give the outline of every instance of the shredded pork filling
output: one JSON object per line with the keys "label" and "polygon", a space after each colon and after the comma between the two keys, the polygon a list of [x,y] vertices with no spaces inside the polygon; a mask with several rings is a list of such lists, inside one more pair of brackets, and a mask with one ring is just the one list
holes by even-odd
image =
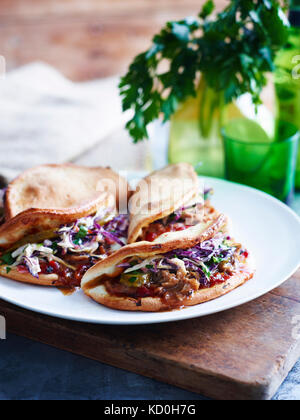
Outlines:
{"label": "shredded pork filling", "polygon": [[236,272],[242,269],[248,256],[248,252],[242,248],[240,244],[236,244],[228,237],[224,238],[223,234],[219,234],[216,238],[205,242],[190,250],[177,250],[168,254],[156,257],[154,260],[146,260],[134,259],[122,265],[130,267],[116,280],[105,280],[105,285],[108,293],[112,295],[132,297],[138,301],[142,298],[147,297],[159,297],[169,308],[174,308],[183,306],[184,301],[192,297],[194,293],[201,289],[209,288],[226,281]]}
{"label": "shredded pork filling", "polygon": [[174,232],[184,230],[190,227],[202,222],[206,223],[213,220],[216,215],[216,211],[211,205],[208,199],[203,206],[203,204],[196,204],[192,206],[185,208],[180,209],[168,216],[152,223],[148,226],[143,229],[140,239],[145,240],[151,242],[163,234],[167,232]]}

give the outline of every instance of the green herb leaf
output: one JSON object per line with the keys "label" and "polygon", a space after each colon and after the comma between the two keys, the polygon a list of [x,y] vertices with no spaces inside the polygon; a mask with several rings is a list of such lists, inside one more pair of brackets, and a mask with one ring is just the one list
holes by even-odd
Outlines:
{"label": "green herb leaf", "polygon": [[[148,138],[148,125],[162,115],[163,121],[168,121],[176,111],[181,103],[191,96],[196,96],[198,87],[197,82],[200,72],[209,87],[224,96],[222,102],[229,103],[246,92],[250,92],[254,104],[259,104],[261,91],[267,82],[265,74],[273,70],[273,64],[276,53],[286,43],[288,32],[288,21],[281,7],[282,2],[275,0],[231,0],[229,5],[215,18],[211,18],[215,2],[208,0],[205,4],[198,17],[167,23],[160,33],[154,36],[151,48],[135,58],[126,75],[121,79],[120,88],[124,111],[133,110],[133,116],[126,126],[135,143]],[[167,70],[161,71],[162,66]]]}
{"label": "green herb leaf", "polygon": [[[213,189],[210,189],[204,193],[204,200],[206,201],[210,199],[214,192]],[[198,204],[194,205],[197,206],[197,205]]]}
{"label": "green herb leaf", "polygon": [[173,22],[172,24],[171,22],[172,33],[179,41],[188,42],[189,40],[190,32],[188,27],[185,23],[181,23]]}
{"label": "green herb leaf", "polygon": [[11,253],[7,253],[5,254],[0,257],[2,262],[5,264],[9,265],[13,265],[15,263],[16,259],[12,257],[12,254]]}
{"label": "green herb leaf", "polygon": [[12,269],[10,267],[6,267],[6,273],[9,274],[10,273]]}
{"label": "green herb leaf", "polygon": [[212,259],[213,263],[218,264],[223,261],[223,258],[219,257],[215,257],[215,255]]}
{"label": "green herb leaf", "polygon": [[138,261],[132,261],[129,263],[131,267],[133,267],[138,264]]}
{"label": "green herb leaf", "polygon": [[203,19],[205,19],[214,11],[215,7],[214,2],[212,0],[208,0],[204,5],[200,14],[198,15]]}
{"label": "green herb leaf", "polygon": [[58,248],[58,242],[53,242],[51,246],[51,248],[54,250],[52,251],[56,251]]}
{"label": "green herb leaf", "polygon": [[264,0],[264,4],[266,7],[266,8],[270,10],[272,8],[272,4],[270,0]]}
{"label": "green herb leaf", "polygon": [[84,239],[86,237],[88,233],[88,229],[84,226],[80,226],[80,230],[79,231],[75,236],[76,239]]}
{"label": "green herb leaf", "polygon": [[211,272],[207,266],[203,263],[201,263],[201,266],[204,273],[208,279],[211,277]]}

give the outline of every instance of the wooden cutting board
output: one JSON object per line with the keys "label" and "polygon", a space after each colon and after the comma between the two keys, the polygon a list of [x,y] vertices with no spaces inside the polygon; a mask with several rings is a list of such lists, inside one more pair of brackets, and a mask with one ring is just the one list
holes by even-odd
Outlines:
{"label": "wooden cutting board", "polygon": [[299,271],[281,287],[266,295],[252,302],[231,310],[207,317],[174,323],[132,327],[90,325],[56,319],[30,312],[0,301],[0,314],[6,317],[8,331],[41,342],[99,361],[143,375],[195,392],[217,399],[268,399],[272,397],[300,356],[300,271]]}

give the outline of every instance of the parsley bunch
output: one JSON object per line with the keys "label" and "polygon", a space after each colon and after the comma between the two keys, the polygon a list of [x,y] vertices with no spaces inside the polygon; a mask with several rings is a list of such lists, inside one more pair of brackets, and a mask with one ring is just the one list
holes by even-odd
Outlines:
{"label": "parsley bunch", "polygon": [[261,91],[266,84],[266,73],[274,70],[274,60],[276,52],[286,43],[288,34],[288,21],[282,8],[287,6],[286,2],[274,0],[231,0],[227,8],[214,19],[212,15],[215,7],[213,0],[208,0],[197,17],[167,23],[160,33],[154,37],[151,48],[135,58],[127,74],[121,79],[120,90],[123,102],[123,110],[133,110],[134,115],[126,126],[135,143],[148,137],[147,125],[162,115],[167,122],[182,102],[191,96],[196,96],[200,73],[203,76],[208,86],[223,94],[225,103],[229,103],[246,92],[250,92],[255,105],[259,104]]}

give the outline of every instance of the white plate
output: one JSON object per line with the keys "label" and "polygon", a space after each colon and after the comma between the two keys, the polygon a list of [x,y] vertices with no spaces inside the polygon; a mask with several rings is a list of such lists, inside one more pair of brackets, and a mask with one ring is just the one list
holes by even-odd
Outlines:
{"label": "white plate", "polygon": [[80,291],[70,296],[65,296],[57,289],[34,286],[23,284],[6,279],[0,277],[0,297],[5,300],[21,307],[37,312],[61,318],[90,323],[113,324],[148,324],[175,321],[204,316],[230,309],[257,298],[279,286],[293,274],[300,265],[300,220],[298,216],[282,203],[268,195],[254,189],[225,181],[211,178],[204,178],[205,184],[214,188],[215,192],[213,203],[217,209],[223,212],[231,218],[233,223],[233,233],[237,241],[242,242],[249,250],[255,259],[257,271],[253,279],[246,284],[230,293],[213,301],[178,311],[155,313],[122,312],[106,308],[89,299]]}

